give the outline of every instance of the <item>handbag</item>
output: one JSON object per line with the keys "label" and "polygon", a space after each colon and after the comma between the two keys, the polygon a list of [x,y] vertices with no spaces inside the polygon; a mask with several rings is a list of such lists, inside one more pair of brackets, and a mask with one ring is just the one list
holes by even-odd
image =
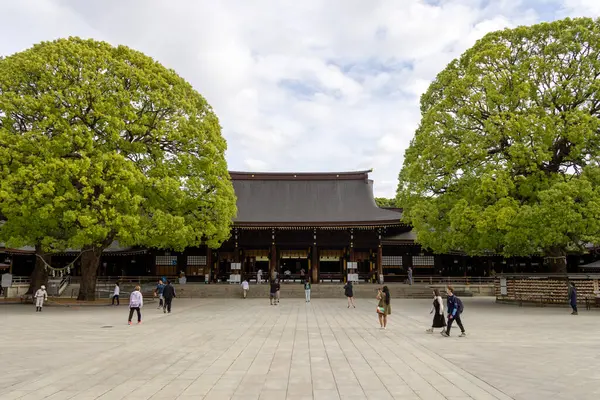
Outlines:
{"label": "handbag", "polygon": [[379,307],[378,305],[377,309],[377,313],[380,314],[385,314],[385,308],[383,307]]}

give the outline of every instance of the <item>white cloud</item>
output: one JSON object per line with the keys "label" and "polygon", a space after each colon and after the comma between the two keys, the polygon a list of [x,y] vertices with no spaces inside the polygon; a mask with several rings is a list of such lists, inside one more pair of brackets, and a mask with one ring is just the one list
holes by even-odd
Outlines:
{"label": "white cloud", "polygon": [[219,116],[228,145],[228,161],[231,170],[331,171],[374,168],[372,176],[377,196],[393,196],[404,153],[419,122],[419,97],[437,73],[487,32],[567,15],[600,15],[600,2],[596,0],[414,0],[408,1],[386,0],[307,0],[303,1],[183,0],[176,2],[149,0],[78,2],[67,0],[0,0],[3,23],[0,27],[0,54],[4,55],[19,51],[37,42],[73,35],[97,38],[115,44],[124,44],[144,52],[177,71],[208,99]]}

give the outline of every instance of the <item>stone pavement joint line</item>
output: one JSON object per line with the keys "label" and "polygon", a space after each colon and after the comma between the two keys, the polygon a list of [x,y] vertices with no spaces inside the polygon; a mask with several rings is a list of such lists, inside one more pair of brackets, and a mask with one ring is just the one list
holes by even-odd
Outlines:
{"label": "stone pavement joint line", "polygon": [[586,373],[600,368],[595,339],[589,332],[597,330],[597,311],[581,312],[579,316],[570,316],[567,309],[520,308],[494,304],[490,298],[465,299],[464,321],[468,338],[458,338],[459,328],[453,329],[450,339],[424,332],[430,323],[430,300],[394,300],[387,331],[379,329],[374,300],[359,300],[356,309],[347,309],[345,299],[314,299],[309,305],[299,299],[282,299],[280,306],[270,306],[267,299],[175,299],[172,314],[164,314],[150,305],[143,309],[143,325],[126,326],[127,307],[80,308],[48,307],[40,315],[29,305],[0,305],[3,341],[0,351],[0,399],[134,399],[377,399],[489,399],[595,399],[600,392],[598,377]]}

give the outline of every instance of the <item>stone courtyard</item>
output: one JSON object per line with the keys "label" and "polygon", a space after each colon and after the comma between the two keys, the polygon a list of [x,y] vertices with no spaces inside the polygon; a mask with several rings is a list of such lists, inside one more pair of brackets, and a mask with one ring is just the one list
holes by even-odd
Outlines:
{"label": "stone courtyard", "polygon": [[600,314],[596,311],[580,310],[580,316],[571,316],[567,308],[523,308],[496,304],[489,298],[466,298],[463,319],[469,337],[458,339],[459,329],[453,329],[451,338],[424,333],[430,322],[430,300],[394,300],[388,330],[380,330],[375,312],[375,300],[357,300],[357,309],[348,309],[344,299],[315,299],[310,305],[299,299],[282,299],[280,306],[271,306],[263,299],[233,300],[174,300],[173,313],[164,314],[150,301],[143,310],[143,325],[126,325],[128,307],[79,307],[49,306],[37,315],[33,306],[0,305],[2,344],[0,352],[0,399],[377,399],[594,399],[600,392],[600,346],[598,342]]}

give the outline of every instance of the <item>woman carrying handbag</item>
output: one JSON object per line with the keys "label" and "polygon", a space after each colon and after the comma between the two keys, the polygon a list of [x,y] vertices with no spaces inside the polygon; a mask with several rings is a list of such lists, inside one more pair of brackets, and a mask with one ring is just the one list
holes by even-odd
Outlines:
{"label": "woman carrying handbag", "polygon": [[384,285],[383,289],[378,289],[377,299],[379,302],[377,308],[377,312],[380,324],[381,329],[386,329],[387,325],[387,317],[391,312],[390,295],[388,287]]}

